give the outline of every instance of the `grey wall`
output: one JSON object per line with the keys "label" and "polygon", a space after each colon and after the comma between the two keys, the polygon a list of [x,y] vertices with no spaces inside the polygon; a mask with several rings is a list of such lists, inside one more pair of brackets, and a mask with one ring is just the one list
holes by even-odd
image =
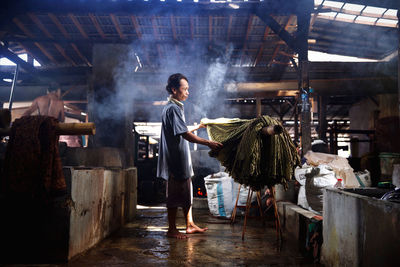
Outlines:
{"label": "grey wall", "polygon": [[323,229],[322,263],[328,266],[398,266],[399,260],[400,244],[399,240],[400,234],[400,204],[385,201],[374,198],[333,189],[327,189],[324,194]]}

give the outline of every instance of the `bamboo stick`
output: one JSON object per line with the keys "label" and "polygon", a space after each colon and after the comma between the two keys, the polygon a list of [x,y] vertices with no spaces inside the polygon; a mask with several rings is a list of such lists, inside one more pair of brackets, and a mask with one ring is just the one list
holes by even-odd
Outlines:
{"label": "bamboo stick", "polygon": [[283,127],[279,125],[269,125],[271,126],[263,127],[261,130],[262,134],[267,135],[273,135],[282,133],[283,129]]}
{"label": "bamboo stick", "polygon": [[59,123],[56,127],[56,134],[59,135],[94,135],[96,131],[96,128],[94,123],[92,122],[88,122],[90,123]]}
{"label": "bamboo stick", "polygon": [[[56,126],[56,134],[59,135],[94,135],[96,131],[95,124],[93,123],[58,123]],[[8,136],[11,132],[11,128],[3,128],[1,129],[0,130],[0,135],[4,136]]]}

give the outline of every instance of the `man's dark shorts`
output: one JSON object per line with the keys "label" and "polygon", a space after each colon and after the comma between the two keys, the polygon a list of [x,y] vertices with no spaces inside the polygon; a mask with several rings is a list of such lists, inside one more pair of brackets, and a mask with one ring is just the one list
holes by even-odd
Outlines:
{"label": "man's dark shorts", "polygon": [[191,178],[185,179],[175,179],[171,174],[167,182],[166,192],[167,200],[166,204],[167,208],[178,208],[176,207],[188,208],[192,205],[193,195],[193,191]]}

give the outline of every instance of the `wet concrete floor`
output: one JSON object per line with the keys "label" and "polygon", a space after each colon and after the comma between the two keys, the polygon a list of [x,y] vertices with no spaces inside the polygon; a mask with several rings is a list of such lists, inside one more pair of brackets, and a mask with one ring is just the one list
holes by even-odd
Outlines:
{"label": "wet concrete floor", "polygon": [[[195,221],[199,226],[210,228],[205,234],[191,234],[188,239],[180,240],[166,237],[167,225],[167,213],[164,207],[144,207],[138,210],[138,215],[135,221],[129,223],[111,237],[104,240],[95,247],[76,257],[66,264],[54,265],[34,265],[38,266],[170,266],[305,266],[305,260],[298,252],[296,242],[284,236],[281,250],[277,251],[276,232],[272,218],[263,226],[261,221],[255,218],[249,219],[244,242],[241,238],[243,218],[239,217],[236,224],[232,226],[229,222],[211,217],[206,210],[194,210]],[[184,220],[182,213],[178,210],[178,228],[184,233]]]}

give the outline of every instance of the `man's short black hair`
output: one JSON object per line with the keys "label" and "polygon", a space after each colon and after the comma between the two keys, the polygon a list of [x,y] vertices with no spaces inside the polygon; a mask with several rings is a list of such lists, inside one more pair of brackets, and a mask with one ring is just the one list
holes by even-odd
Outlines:
{"label": "man's short black hair", "polygon": [[176,73],[171,75],[170,75],[168,79],[168,84],[167,82],[166,91],[167,89],[168,93],[173,94],[172,88],[179,89],[180,85],[180,80],[183,79],[187,81],[188,83],[188,79],[182,74],[180,73]]}

